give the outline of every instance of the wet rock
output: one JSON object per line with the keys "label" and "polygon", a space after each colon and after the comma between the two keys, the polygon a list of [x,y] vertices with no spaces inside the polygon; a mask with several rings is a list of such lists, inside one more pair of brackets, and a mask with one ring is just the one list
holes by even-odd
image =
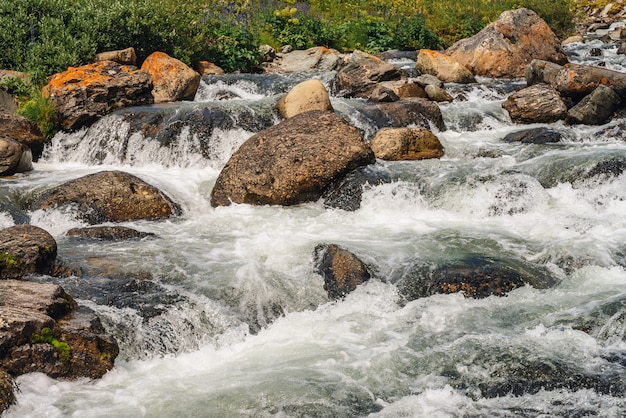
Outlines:
{"label": "wet rock", "polygon": [[552,85],[562,94],[574,98],[579,99],[591,93],[600,85],[604,85],[610,87],[621,97],[626,97],[626,74],[600,67],[575,64],[567,64],[560,69],[556,75]]}
{"label": "wet rock", "polygon": [[136,66],[137,60],[135,49],[132,47],[120,50],[107,51],[96,54],[95,58],[95,62],[106,61],[112,61],[124,65]]}
{"label": "wet rock", "polygon": [[444,294],[462,292],[467,298],[484,298],[492,295],[499,296],[504,296],[510,291],[528,284],[537,288],[547,288],[555,284],[555,280],[545,271],[523,262],[514,260],[503,260],[477,255],[469,255],[463,258],[451,261],[439,266],[426,265],[425,263],[414,268],[402,279],[398,286],[400,291],[408,300],[412,300],[436,294]]}
{"label": "wet rock", "polygon": [[[427,94],[424,88],[417,83],[404,80],[394,82],[388,82],[390,86],[394,92],[400,99],[417,98],[428,98]],[[380,85],[386,85],[385,82]]]}
{"label": "wet rock", "polygon": [[391,127],[399,128],[413,125],[419,127],[430,129],[431,125],[442,131],[446,129],[439,106],[435,103],[429,100],[420,98],[412,98],[410,99],[404,99],[396,102],[371,104],[371,106],[366,106],[361,109],[371,120],[373,120],[378,128]]}
{"label": "wet rock", "polygon": [[567,112],[567,107],[560,95],[555,89],[546,84],[537,84],[523,89],[509,96],[506,101],[502,103],[502,107],[506,110],[513,121],[517,123],[550,123],[565,119]]}
{"label": "wet rock", "polygon": [[0,136],[0,176],[9,176],[18,173],[30,171],[33,169],[32,162],[32,152],[28,147],[7,136]]}
{"label": "wet rock", "polygon": [[376,55],[379,59],[386,61],[410,60],[415,61],[417,58],[418,52],[413,50],[407,51],[393,50],[389,50],[383,52]]}
{"label": "wet rock", "polygon": [[430,85],[434,85],[438,87],[443,88],[444,86],[444,82],[440,80],[440,79],[433,75],[427,74],[422,74],[414,79],[415,82],[419,85],[425,88],[426,86]]}
{"label": "wet rock", "polygon": [[428,85],[425,89],[426,94],[427,94],[429,99],[436,102],[452,102],[453,98],[450,94],[443,89],[435,85]]}
{"label": "wet rock", "polygon": [[402,79],[402,72],[396,67],[379,59],[372,55],[364,53],[360,51],[354,51],[351,55],[347,65],[337,72],[335,80],[335,89],[338,95],[345,97],[369,98],[376,85],[381,82]]}
{"label": "wet rock", "polygon": [[181,61],[171,57],[162,52],[154,52],[146,58],[142,65],[141,69],[147,72],[152,76],[153,88],[152,94],[154,98],[154,103],[161,103],[185,100],[193,100],[200,82],[200,75]]}
{"label": "wet rock", "polygon": [[626,53],[626,42],[621,42],[619,46],[617,52],[618,55],[625,55]]}
{"label": "wet rock", "polygon": [[459,41],[446,50],[446,54],[470,70],[473,74],[491,77],[501,77],[516,78],[524,76],[525,68],[534,58],[561,64],[569,62],[558,38],[544,21],[534,11],[524,8],[502,12],[498,19],[473,36]]}
{"label": "wet rock", "polygon": [[372,91],[369,96],[369,100],[376,102],[394,102],[400,99],[396,93],[391,89],[379,84]]}
{"label": "wet rock", "polygon": [[225,71],[220,67],[213,63],[208,61],[199,61],[196,66],[196,70],[201,76],[208,75],[224,75]]}
{"label": "wet rock", "polygon": [[336,50],[323,47],[314,47],[309,49],[284,52],[282,56],[277,56],[275,60],[264,65],[265,72],[270,73],[310,72],[323,72],[337,70],[343,65],[341,54]]}
{"label": "wet rock", "polygon": [[36,162],[41,155],[46,141],[39,129],[33,122],[20,115],[4,113],[0,113],[0,132],[5,136],[15,140],[29,147],[32,153],[32,160]]}
{"label": "wet rock", "polygon": [[598,162],[587,171],[579,173],[575,176],[586,180],[599,177],[608,178],[614,178],[620,176],[626,169],[626,158],[615,157],[610,159]]}
{"label": "wet rock", "polygon": [[0,370],[0,415],[12,405],[15,403],[15,385],[10,375],[1,369]]}
{"label": "wet rock", "polygon": [[518,142],[528,144],[542,144],[559,142],[561,138],[561,134],[557,131],[549,128],[542,127],[538,128],[528,129],[507,134],[503,139],[504,142]]}
{"label": "wet rock", "polygon": [[435,76],[445,83],[460,83],[464,84],[477,82],[472,73],[464,65],[458,62],[453,58],[437,51],[423,49],[420,50],[416,64],[416,69],[423,73]]}
{"label": "wet rock", "polygon": [[57,253],[57,245],[55,240],[48,232],[38,227],[31,225],[16,225],[0,230],[0,279],[13,278],[19,278],[23,276],[34,272],[47,274],[55,261]]}
{"label": "wet rock", "polygon": [[85,176],[68,182],[45,191],[35,198],[30,206],[31,210],[41,209],[46,210],[62,207],[70,206],[76,209],[81,218],[92,224],[107,222],[121,222],[140,219],[159,219],[168,218],[180,214],[180,207],[161,191],[140,179],[130,174],[118,171],[104,171]]}
{"label": "wet rock", "polygon": [[285,118],[289,118],[301,113],[314,110],[329,111],[334,111],[327,91],[322,82],[318,80],[313,79],[302,82],[295,86],[284,96],[278,102],[277,107],[280,114]]}
{"label": "wet rock", "polygon": [[52,100],[60,120],[61,128],[68,130],[74,130],[91,124],[101,117],[123,107],[148,104],[153,103],[152,88],[152,80],[150,74],[130,66],[125,66],[109,61],[104,61],[75,68],[71,67],[67,71],[53,75],[43,90],[44,95]]}
{"label": "wet rock", "polygon": [[316,270],[324,279],[324,288],[327,292],[330,299],[339,299],[356,289],[356,287],[370,279],[371,275],[366,265],[356,256],[350,252],[334,244],[318,244],[314,250],[314,265]]}
{"label": "wet rock", "polygon": [[566,123],[573,124],[599,125],[608,121],[621,102],[620,97],[611,88],[604,85],[600,85],[591,93],[570,109],[567,114]]}
{"label": "wet rock", "polygon": [[540,60],[534,60],[525,68],[525,78],[527,82],[527,86],[543,83],[548,84],[552,86],[556,86],[556,78],[558,73],[562,70],[563,66],[561,65],[546,61]]}
{"label": "wet rock", "polygon": [[113,367],[113,363],[119,351],[115,340],[104,334],[104,330],[98,319],[93,313],[86,311],[77,311],[77,303],[58,285],[9,280],[2,280],[0,284],[0,293],[4,296],[0,301],[0,360],[5,370],[14,376],[34,372],[43,372],[52,377],[73,378],[84,377],[99,378]]}
{"label": "wet rock", "polygon": [[96,226],[98,227],[82,228],[73,228],[67,231],[66,235],[72,237],[87,238],[108,241],[116,241],[138,239],[156,236],[152,233],[142,232],[131,228],[119,226]]}
{"label": "wet rock", "polygon": [[438,138],[431,132],[424,128],[385,128],[378,131],[371,142],[371,146],[376,158],[390,161],[411,160],[418,160],[434,158],[440,158],[444,155],[444,150],[442,145]]}
{"label": "wet rock", "polygon": [[311,111],[294,116],[251,137],[235,152],[219,175],[211,195],[211,206],[225,206],[235,203],[294,205],[302,202],[318,200],[328,185],[357,167],[373,163],[376,159],[368,144],[364,142],[360,134],[335,113],[319,111]]}
{"label": "wet rock", "polygon": [[602,56],[603,54],[602,49],[598,48],[591,48],[589,51],[589,56],[596,57]]}
{"label": "wet rock", "polygon": [[331,184],[324,192],[322,196],[325,207],[353,211],[358,210],[361,206],[363,192],[370,187],[391,182],[391,178],[384,172],[374,169],[373,166],[361,167],[351,172],[343,178]]}

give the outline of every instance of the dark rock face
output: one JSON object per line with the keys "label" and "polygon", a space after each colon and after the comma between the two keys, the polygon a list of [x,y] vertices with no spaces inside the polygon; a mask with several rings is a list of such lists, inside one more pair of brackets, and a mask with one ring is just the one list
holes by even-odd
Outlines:
{"label": "dark rock face", "polygon": [[528,129],[508,134],[503,139],[504,142],[519,142],[527,144],[538,144],[555,143],[560,141],[561,135],[558,131],[543,127],[539,128]]}
{"label": "dark rock face", "polygon": [[148,72],[139,70],[131,66],[126,66],[110,61],[103,61],[75,68],[71,67],[67,71],[53,75],[48,84],[44,88],[44,95],[51,98],[61,120],[62,129],[73,130],[91,124],[99,118],[119,108],[153,103],[152,88],[152,79]]}
{"label": "dark rock face", "polygon": [[53,237],[46,231],[38,227],[30,225],[16,225],[0,231],[0,279],[13,278],[18,278],[31,273],[36,272],[45,274],[49,273],[56,258],[57,252],[57,244]]}
{"label": "dark rock face", "polygon": [[568,111],[566,122],[572,124],[600,125],[608,121],[621,102],[620,98],[611,88],[604,85],[600,85],[591,93],[584,98],[577,104]]}
{"label": "dark rock face", "polygon": [[166,218],[180,214],[180,207],[161,191],[138,178],[127,173],[116,171],[104,171],[79,178],[66,183],[44,192],[35,199],[31,206],[32,210],[41,209],[45,210],[63,206],[71,205],[77,208],[81,217],[92,224],[107,222],[120,222],[139,219],[159,219]]}
{"label": "dark rock face", "polygon": [[322,197],[324,200],[324,207],[333,208],[349,211],[353,211],[358,210],[361,206],[363,192],[366,188],[382,184],[391,182],[391,178],[385,173],[372,169],[371,166],[357,168],[343,178],[333,183],[327,188]]}
{"label": "dark rock face", "polygon": [[38,127],[31,121],[20,115],[4,113],[0,113],[0,131],[5,136],[13,139],[20,143],[29,147],[32,153],[32,157],[33,161],[37,161],[42,154],[45,143],[45,139],[42,135]]}
{"label": "dark rock face", "polygon": [[15,392],[14,394],[15,385],[10,375],[0,369],[0,415],[13,404],[15,403]]}
{"label": "dark rock face", "polygon": [[551,123],[565,118],[567,114],[567,106],[557,91],[547,84],[538,84],[525,88],[511,95],[502,103],[502,107],[508,112],[512,120],[517,123]]}
{"label": "dark rock face", "polygon": [[469,69],[475,75],[482,75],[492,77],[510,77],[515,78],[524,76],[525,68],[533,59],[539,59],[565,65],[568,61],[563,49],[559,40],[546,23],[534,12],[525,8],[521,8],[503,12],[497,20],[470,38],[461,40],[446,50],[446,54]]}
{"label": "dark rock face", "polygon": [[0,136],[0,176],[8,176],[16,173],[29,171],[33,169],[32,162],[32,155],[31,151],[27,146],[22,144],[11,138],[4,136]]}
{"label": "dark rock face", "polygon": [[366,265],[360,259],[350,252],[334,244],[320,244],[315,247],[314,254],[314,263],[316,271],[324,278],[324,287],[330,299],[338,299],[353,291],[359,285],[370,279],[371,276]]}
{"label": "dark rock face", "polygon": [[308,201],[318,200],[328,185],[358,167],[372,163],[376,160],[368,144],[364,142],[360,134],[334,112],[312,111],[297,115],[251,137],[234,153],[218,177],[211,196],[211,206],[226,206],[235,203],[292,205]]}
{"label": "dark rock face", "polygon": [[0,302],[0,359],[3,369],[14,376],[32,372],[43,372],[52,377],[73,378],[83,377],[100,378],[113,367],[113,363],[119,352],[117,344],[112,338],[104,334],[104,330],[97,317],[90,312],[77,310],[77,303],[58,285],[9,280],[1,280],[0,285],[0,293],[4,296]]}
{"label": "dark rock face", "polygon": [[423,128],[430,129],[432,123],[437,129],[442,130],[446,129],[439,106],[435,103],[429,100],[421,98],[411,98],[389,103],[378,103],[369,108],[364,109],[365,113],[374,121],[379,128],[391,127],[396,128],[400,128],[412,125]]}
{"label": "dark rock face", "polygon": [[377,83],[385,81],[398,80],[402,77],[402,73],[398,68],[371,55],[358,51],[351,53],[350,62],[337,73],[335,81],[335,88],[339,95],[347,97],[369,98]]}
{"label": "dark rock face", "polygon": [[466,297],[477,298],[484,298],[492,295],[501,296],[505,295],[510,291],[528,284],[537,288],[547,288],[554,284],[552,277],[544,271],[528,264],[512,260],[499,260],[477,255],[457,260],[435,268],[429,265],[418,266],[407,275],[399,285],[400,292],[409,300],[425,297],[434,294],[442,294],[462,292]]}
{"label": "dark rock face", "polygon": [[118,226],[97,226],[99,227],[83,228],[74,228],[67,231],[66,235],[72,237],[96,239],[107,241],[116,241],[138,239],[155,236],[155,234],[138,231],[131,228]]}

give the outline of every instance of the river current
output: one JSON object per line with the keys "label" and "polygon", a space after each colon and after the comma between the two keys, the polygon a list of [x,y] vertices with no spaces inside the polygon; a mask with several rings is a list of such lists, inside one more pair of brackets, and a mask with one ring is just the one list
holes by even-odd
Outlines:
{"label": "river current", "polygon": [[[160,188],[182,206],[183,215],[168,220],[129,222],[122,225],[156,234],[156,238],[119,242],[75,240],[64,235],[72,227],[87,226],[66,210],[28,212],[29,222],[48,230],[58,242],[60,259],[87,272],[84,278],[36,278],[59,283],[84,306],[97,312],[122,349],[114,369],[100,380],[59,381],[37,373],[18,377],[18,403],[5,414],[6,418],[33,417],[581,417],[585,416],[622,417],[626,412],[626,173],[625,118],[597,127],[549,125],[563,135],[560,143],[540,145],[503,142],[502,138],[513,131],[546,125],[515,126],[500,105],[510,92],[525,85],[523,80],[508,81],[483,79],[471,86],[446,86],[457,100],[441,106],[447,130],[435,132],[446,149],[443,159],[412,162],[378,162],[372,167],[393,181],[365,188],[361,208],[353,212],[326,208],[321,201],[290,207],[236,205],[212,208],[209,203],[211,188],[231,153],[252,134],[250,117],[278,122],[271,109],[272,99],[311,74],[206,76],[194,101],[139,109],[172,117],[201,109],[221,109],[233,116],[232,127],[214,129],[204,137],[183,124],[167,144],[132,131],[125,111],[103,118],[88,130],[56,136],[32,172],[2,181],[1,194],[15,200],[33,190],[103,170],[125,170]],[[519,260],[546,270],[557,284],[549,289],[519,288],[502,297],[467,299],[461,294],[436,295],[407,302],[397,288],[417,267],[467,255]],[[313,266],[313,248],[320,243],[336,243],[354,253],[375,269],[376,277],[340,301],[329,301]],[[626,71],[624,57],[616,55],[616,47],[593,42],[568,46],[571,61],[587,63],[603,60],[609,68]],[[358,111],[360,101],[332,98],[334,109],[370,137],[375,130]],[[131,283],[148,296],[126,305],[106,298],[112,287]],[[19,222],[8,211],[0,214],[1,228]],[[603,164],[618,168],[593,176],[593,169]],[[589,47],[601,47],[604,56],[590,58]],[[334,74],[316,74],[327,84]]]}

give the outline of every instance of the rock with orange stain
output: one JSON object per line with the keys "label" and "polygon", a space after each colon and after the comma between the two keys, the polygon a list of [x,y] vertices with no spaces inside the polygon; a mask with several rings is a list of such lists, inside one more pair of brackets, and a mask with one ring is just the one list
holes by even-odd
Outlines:
{"label": "rock with orange stain", "polygon": [[161,103],[178,101],[183,100],[193,100],[200,82],[200,75],[181,61],[171,57],[162,52],[155,52],[148,56],[142,65],[141,69],[150,73],[152,77],[154,86],[153,93],[155,103]]}
{"label": "rock with orange stain", "polygon": [[153,102],[152,91],[152,80],[150,74],[130,66],[121,65],[111,61],[103,61],[93,64],[86,65],[79,67],[70,67],[67,71],[53,75],[43,90],[43,94],[51,99],[59,116],[61,127],[66,130],[74,130],[91,124],[101,117],[118,109],[130,106],[149,104]]}
{"label": "rock with orange stain", "polygon": [[563,95],[578,99],[589,94],[601,85],[612,88],[622,99],[626,97],[626,74],[600,67],[582,65],[578,64],[567,64],[560,69],[554,78],[553,86]]}
{"label": "rock with orange stain", "polygon": [[214,63],[207,61],[201,61],[197,63],[196,70],[199,74],[204,75],[224,75],[225,71]]}
{"label": "rock with orange stain", "polygon": [[547,24],[534,11],[524,8],[503,12],[497,20],[472,37],[459,41],[446,50],[446,54],[469,69],[474,75],[515,78],[524,77],[525,67],[534,59],[538,59],[563,64],[568,62],[567,58],[559,40]]}
{"label": "rock with orange stain", "polygon": [[425,49],[421,49],[416,62],[416,69],[423,73],[435,76],[441,81],[449,83],[460,83],[464,84],[477,82],[472,73],[463,65],[446,55],[436,51]]}

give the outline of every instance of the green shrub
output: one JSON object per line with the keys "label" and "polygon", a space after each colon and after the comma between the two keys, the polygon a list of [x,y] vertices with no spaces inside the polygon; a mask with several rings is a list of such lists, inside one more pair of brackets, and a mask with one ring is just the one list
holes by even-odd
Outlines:
{"label": "green shrub", "polygon": [[33,122],[37,125],[45,139],[51,139],[58,130],[58,118],[52,101],[48,98],[43,96],[39,89],[33,88],[29,99],[19,106],[17,113],[25,117]]}

